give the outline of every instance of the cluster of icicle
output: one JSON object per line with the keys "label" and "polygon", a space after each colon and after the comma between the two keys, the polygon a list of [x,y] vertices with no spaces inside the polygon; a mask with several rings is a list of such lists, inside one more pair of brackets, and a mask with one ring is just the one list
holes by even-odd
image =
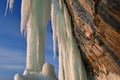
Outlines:
{"label": "cluster of icicle", "polygon": [[[47,22],[50,17],[50,12],[51,10],[52,25],[53,33],[54,51],[54,56],[56,56],[56,43],[58,40],[59,54],[59,80],[87,80],[87,78],[85,70],[83,65],[82,62],[79,50],[75,41],[73,34],[72,34],[70,17],[65,4],[64,4],[62,0],[52,0],[52,2],[49,0],[22,0],[21,15],[21,32],[23,32],[26,34],[27,38],[27,59],[26,68],[23,75],[17,74],[15,75],[14,79],[17,80],[57,80],[56,76],[55,75],[53,66],[47,63],[45,63],[44,57],[44,48],[45,40],[46,26]],[[8,8],[12,9],[14,0],[7,0],[7,6],[10,5],[10,7]]]}
{"label": "cluster of icicle", "polygon": [[52,0],[52,9],[51,13],[52,19],[53,37],[54,45],[54,52],[56,52],[55,48],[56,46],[55,47],[56,40],[58,40],[59,54],[59,80],[87,80],[87,78],[86,74],[85,69],[82,62],[80,53],[78,48],[76,42],[72,33],[71,24],[71,19],[69,15],[68,11],[65,4],[61,1],[63,0]]}
{"label": "cluster of icicle", "polygon": [[5,16],[7,13],[8,8],[11,12],[12,12],[14,1],[15,0],[7,0],[6,9]]}
{"label": "cluster of icicle", "polygon": [[[15,75],[14,80],[57,80],[57,77],[55,75],[54,66],[50,64],[46,63],[45,62],[45,58],[44,53],[45,55],[44,46],[45,41],[46,29],[47,22],[50,17],[51,5],[51,1],[49,0],[22,0],[21,11],[21,32],[25,34],[27,38],[27,57],[26,68],[23,74],[24,75],[17,74]],[[6,13],[8,8],[11,12],[13,6],[14,0],[7,0]]]}

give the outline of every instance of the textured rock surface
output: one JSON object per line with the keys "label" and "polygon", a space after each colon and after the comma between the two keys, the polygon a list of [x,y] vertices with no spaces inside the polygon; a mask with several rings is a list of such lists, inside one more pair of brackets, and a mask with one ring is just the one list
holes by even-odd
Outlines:
{"label": "textured rock surface", "polygon": [[[84,60],[84,62],[86,66],[87,71],[89,72],[88,75],[92,80],[96,77],[96,79],[101,80],[120,80],[120,0],[64,0],[65,5],[66,4],[69,11],[69,13],[71,16],[71,20],[73,24],[73,32],[76,38],[76,40],[78,43],[78,45],[82,53],[83,54],[81,54]],[[91,77],[92,75],[94,76],[95,74],[95,77]]]}

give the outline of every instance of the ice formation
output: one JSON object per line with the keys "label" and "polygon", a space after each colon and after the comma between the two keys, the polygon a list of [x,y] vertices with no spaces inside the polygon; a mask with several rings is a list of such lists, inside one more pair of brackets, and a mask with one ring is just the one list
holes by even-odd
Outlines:
{"label": "ice formation", "polygon": [[7,0],[6,9],[5,14],[6,16],[7,12],[8,8],[12,13],[13,8],[14,0]]}
{"label": "ice formation", "polygon": [[31,71],[40,72],[42,69],[42,67],[44,63],[44,46],[45,40],[46,30],[46,26],[47,22],[50,17],[50,1],[48,0],[22,0],[21,19],[22,20],[21,23],[21,31],[26,30],[27,34],[27,60],[26,69]]}
{"label": "ice formation", "polygon": [[[65,4],[61,2],[63,1],[61,0],[53,0],[52,7],[52,13],[51,11],[52,19],[52,23],[53,27],[52,25],[53,31],[53,40],[55,44],[57,39],[58,40],[59,54],[59,80],[87,80],[87,78],[84,66],[82,62],[80,53],[77,45],[73,35],[72,32],[71,21],[69,20],[71,20]],[[55,48],[57,46],[54,46],[54,50]]]}
{"label": "ice formation", "polygon": [[[47,22],[50,17],[50,10],[51,12],[52,24],[53,34],[54,52],[54,56],[56,56],[56,43],[58,40],[59,54],[59,80],[87,80],[87,78],[84,66],[82,62],[81,56],[72,32],[71,19],[69,15],[68,11],[65,4],[64,5],[63,0],[52,0],[52,3],[51,2],[50,0],[22,0],[21,15],[21,32],[26,33],[27,39],[27,59],[26,68],[23,75],[16,74],[14,78],[14,80],[57,80],[56,76],[55,75],[53,66],[47,63],[45,63],[44,56],[44,46],[45,40],[46,26]],[[8,7],[8,5],[10,5],[10,9],[12,9],[14,0],[7,0],[7,6],[6,10]]]}
{"label": "ice formation", "polygon": [[29,74],[23,75],[17,74],[14,76],[14,80],[58,80],[54,72],[55,72],[54,69],[53,65],[46,63],[43,65],[42,71],[40,73],[34,72],[30,72]]}
{"label": "ice formation", "polygon": [[[22,80],[26,79],[31,80],[57,80],[56,76],[55,75],[53,66],[49,64],[45,63],[45,58],[44,60],[45,56],[44,47],[46,31],[46,27],[48,19],[50,19],[51,1],[49,0],[22,0],[21,13],[21,32],[25,34],[27,38],[27,57],[26,68],[23,75],[22,76],[17,74],[14,79],[17,80]],[[50,73],[52,69],[52,76]]]}

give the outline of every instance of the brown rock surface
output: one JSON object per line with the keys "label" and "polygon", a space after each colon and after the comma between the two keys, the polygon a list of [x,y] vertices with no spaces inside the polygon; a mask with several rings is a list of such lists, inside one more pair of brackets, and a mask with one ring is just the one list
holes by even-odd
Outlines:
{"label": "brown rock surface", "polygon": [[[114,79],[116,74],[117,78],[114,80],[120,80],[120,40],[120,0],[64,0],[65,5],[66,4],[69,11],[70,16],[71,14],[71,19],[73,27],[73,32],[75,36],[77,42],[82,53],[81,55],[82,55],[84,62],[86,66],[87,71],[89,72],[88,75],[89,76],[91,77],[92,74],[95,75],[98,80],[110,80],[110,75],[113,74],[113,79]],[[104,75],[105,77],[102,76]],[[108,78],[105,78],[106,77]]]}

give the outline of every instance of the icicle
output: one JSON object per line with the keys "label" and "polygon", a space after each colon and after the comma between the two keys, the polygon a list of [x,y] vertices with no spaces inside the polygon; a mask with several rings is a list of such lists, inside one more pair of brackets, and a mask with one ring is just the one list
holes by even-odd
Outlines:
{"label": "icicle", "polygon": [[25,73],[27,73],[26,71],[30,71],[39,73],[42,69],[42,67],[44,63],[44,57],[45,59],[44,54],[45,54],[44,51],[45,38],[46,32],[46,27],[48,20],[50,17],[50,1],[46,0],[42,1],[43,0],[22,0],[21,18],[21,31],[26,30],[27,32],[27,61],[26,68]]}
{"label": "icicle", "polygon": [[31,11],[32,7],[31,9],[32,5],[32,0],[22,0],[21,11],[21,32],[24,33],[24,30],[26,35],[26,25],[28,21]]}
{"label": "icicle", "polygon": [[54,60],[56,56],[56,42],[57,36],[56,23],[55,24],[56,18],[56,9],[58,9],[54,7],[57,7],[53,4],[56,4],[57,0],[52,0],[51,9],[51,13],[52,23],[53,35],[53,46],[54,56]]}
{"label": "icicle", "polygon": [[13,8],[14,0],[10,0],[9,10],[12,12]]}
{"label": "icicle", "polygon": [[5,15],[6,16],[8,8],[9,8],[9,9],[11,12],[12,13],[14,2],[14,0],[7,0],[6,8]]}
{"label": "icicle", "polygon": [[62,0],[59,0],[59,8],[61,11],[62,7]]}
{"label": "icicle", "polygon": [[6,9],[4,16],[5,15],[6,16],[9,4],[9,0],[7,0]]}

